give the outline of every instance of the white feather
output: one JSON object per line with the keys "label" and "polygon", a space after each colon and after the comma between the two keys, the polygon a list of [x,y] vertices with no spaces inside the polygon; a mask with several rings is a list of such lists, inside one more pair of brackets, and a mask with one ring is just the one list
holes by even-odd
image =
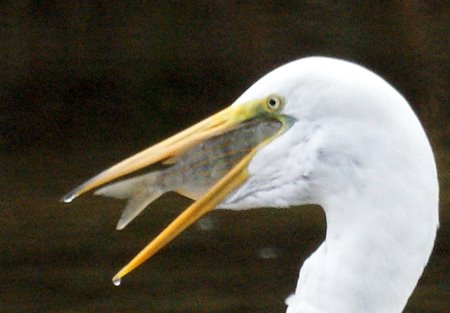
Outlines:
{"label": "white feather", "polygon": [[235,105],[273,93],[281,94],[287,100],[283,113],[296,119],[295,124],[284,134],[262,149],[256,154],[249,167],[250,176],[247,182],[229,196],[220,207],[239,209],[268,206],[283,207],[312,203],[321,205],[326,214],[327,226],[326,239],[313,255],[305,261],[301,270],[296,292],[287,300],[289,313],[325,313],[338,312],[367,313],[398,313],[403,310],[428,260],[434,243],[438,221],[438,183],[435,163],[431,148],[423,129],[406,100],[384,80],[370,71],[352,63],[328,58],[314,57],[293,62],[279,68],[261,78],[238,99]]}

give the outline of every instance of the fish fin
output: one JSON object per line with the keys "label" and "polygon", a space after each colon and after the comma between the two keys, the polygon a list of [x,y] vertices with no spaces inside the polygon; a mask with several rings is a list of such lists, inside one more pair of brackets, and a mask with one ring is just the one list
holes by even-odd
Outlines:
{"label": "fish fin", "polygon": [[161,196],[164,192],[158,183],[158,179],[160,178],[160,172],[153,172],[151,173],[128,179],[108,185],[96,191],[94,195],[98,195],[120,199],[128,199],[127,204],[117,224],[116,229],[121,230],[126,226],[136,217],[152,202]]}

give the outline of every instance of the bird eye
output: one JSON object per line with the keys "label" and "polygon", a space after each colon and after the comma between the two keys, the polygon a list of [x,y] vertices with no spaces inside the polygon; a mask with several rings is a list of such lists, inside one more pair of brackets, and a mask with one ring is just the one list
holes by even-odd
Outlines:
{"label": "bird eye", "polygon": [[272,95],[267,98],[267,108],[271,111],[276,111],[280,110],[283,104],[283,100],[280,96],[276,95]]}

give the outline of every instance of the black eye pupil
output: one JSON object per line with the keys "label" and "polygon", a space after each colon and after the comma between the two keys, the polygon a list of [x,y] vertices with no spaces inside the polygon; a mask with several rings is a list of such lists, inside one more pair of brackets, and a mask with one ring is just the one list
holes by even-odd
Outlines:
{"label": "black eye pupil", "polygon": [[269,105],[272,107],[276,105],[277,103],[278,102],[274,99],[270,99],[269,101]]}

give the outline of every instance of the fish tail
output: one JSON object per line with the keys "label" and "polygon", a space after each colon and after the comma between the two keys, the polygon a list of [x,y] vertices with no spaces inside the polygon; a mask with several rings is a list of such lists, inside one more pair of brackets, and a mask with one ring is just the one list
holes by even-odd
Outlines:
{"label": "fish tail", "polygon": [[152,202],[161,196],[164,192],[159,184],[160,172],[153,172],[151,173],[128,179],[108,185],[96,191],[94,195],[98,195],[120,199],[128,199],[127,204],[117,224],[116,229],[121,230],[126,226],[136,217]]}

